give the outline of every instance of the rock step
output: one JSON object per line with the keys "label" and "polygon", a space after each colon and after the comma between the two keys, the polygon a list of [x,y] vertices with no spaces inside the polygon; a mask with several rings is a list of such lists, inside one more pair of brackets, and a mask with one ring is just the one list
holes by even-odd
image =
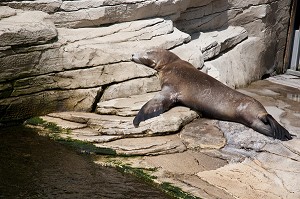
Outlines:
{"label": "rock step", "polygon": [[140,138],[127,138],[114,141],[100,144],[96,144],[94,145],[98,147],[109,148],[113,150],[118,154],[123,155],[158,155],[174,153],[180,153],[186,150],[187,148],[179,137],[178,135],[167,135],[165,136],[146,137]]}
{"label": "rock step", "polygon": [[[97,147],[113,149],[118,155],[154,155],[183,152],[187,149],[182,139],[180,139],[178,135],[167,135],[176,132],[177,132],[186,124],[190,122],[197,117],[196,113],[184,107],[177,107],[157,117],[141,123],[140,127],[136,128],[132,125],[133,116],[127,116],[129,117],[114,115],[101,115],[93,113],[75,112],[70,112],[52,113],[46,116],[42,117],[45,121],[55,123],[60,127],[69,130],[65,133],[61,133],[60,136],[64,138],[69,138],[92,143]],[[156,136],[158,135],[165,135],[167,136]]]}
{"label": "rock step", "polygon": [[39,11],[25,11],[15,10],[11,8],[7,7],[0,7],[0,47],[6,47],[22,45],[31,45],[44,44],[49,42],[53,39],[57,37],[57,32],[55,27],[53,23],[48,19],[49,15],[43,12]]}
{"label": "rock step", "polygon": [[245,28],[236,26],[229,26],[228,28],[224,29],[225,28],[214,31],[208,32],[203,32],[197,33],[192,35],[192,42],[196,43],[201,49],[203,56],[204,60],[207,60],[212,58],[218,55],[222,52],[227,50],[233,47],[248,37],[248,34]]}
{"label": "rock step", "polygon": [[[127,117],[112,115],[101,115],[93,113],[75,112],[70,112],[52,113],[42,117],[43,120],[57,124],[60,128],[69,129],[60,133],[59,136],[63,138],[83,141],[93,143],[96,147],[113,149],[119,155],[158,155],[165,154],[180,153],[189,149],[206,149],[211,150],[223,148],[226,141],[221,131],[219,130],[215,121],[204,119],[197,119],[191,122],[198,114],[183,107],[176,107],[147,123],[141,123],[141,127],[137,128],[133,128],[132,121],[133,117]],[[184,126],[183,130],[178,134],[172,134],[178,131]],[[169,124],[173,122],[173,126]]]}
{"label": "rock step", "polygon": [[101,114],[106,114],[124,116],[132,116],[136,115],[143,105],[148,101],[154,97],[154,95],[158,93],[159,92],[151,92],[153,93],[149,93],[138,95],[134,95],[129,97],[123,98],[112,99],[107,101],[99,102],[97,105],[96,113]]}
{"label": "rock step", "polygon": [[[96,131],[100,135],[106,135],[126,137],[141,137],[153,135],[174,133],[178,131],[186,124],[190,122],[195,119],[198,115],[197,113],[185,107],[175,107],[169,111],[157,117],[153,118],[141,123],[139,127],[135,128],[132,123],[133,119],[133,116],[128,116],[128,117],[116,115],[101,115],[93,113],[77,112],[70,112],[52,113],[45,117],[46,121],[50,121],[48,117],[56,118],[55,123],[59,124],[63,128],[71,129],[72,130],[76,129],[80,129],[88,127]],[[70,125],[70,122],[80,123],[82,126],[74,124]],[[70,126],[75,126],[79,128],[70,128]],[[67,120],[67,123],[63,122]],[[61,119],[60,121],[57,119]]]}
{"label": "rock step", "polygon": [[[197,113],[185,107],[175,107],[157,117],[148,120],[141,123],[139,127],[135,128],[132,123],[134,117],[143,105],[154,96],[156,92],[139,95],[135,95],[127,98],[122,98],[114,99],[98,103],[96,113],[76,112],[68,112],[52,113],[42,117],[46,121],[55,123],[60,127],[64,129],[70,129],[65,133],[61,133],[60,137],[84,141],[92,143],[97,147],[113,149],[117,154],[128,155],[155,155],[175,153],[180,153],[190,148],[195,148],[218,149],[223,147],[225,143],[225,139],[219,129],[206,124],[210,122],[203,119],[199,120],[193,120],[198,117]],[[181,130],[184,127],[183,131],[179,134],[172,134]],[[198,125],[202,125],[201,129],[197,128]],[[207,131],[211,133],[202,133]]]}
{"label": "rock step", "polygon": [[287,75],[283,74],[284,75],[281,75],[270,77],[267,79],[268,81],[279,84],[284,85],[286,86],[295,88],[300,89],[299,81],[300,77],[291,75]]}

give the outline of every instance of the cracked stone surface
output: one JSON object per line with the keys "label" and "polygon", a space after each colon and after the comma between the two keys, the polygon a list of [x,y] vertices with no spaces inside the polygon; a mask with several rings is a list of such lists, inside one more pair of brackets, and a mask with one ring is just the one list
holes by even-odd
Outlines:
{"label": "cracked stone surface", "polygon": [[186,146],[183,144],[181,139],[176,135],[169,135],[165,136],[152,137],[136,138],[127,138],[114,141],[108,142],[101,144],[96,144],[94,145],[100,147],[109,148],[115,150],[117,154],[122,155],[159,155],[173,153],[180,153],[186,150]]}
{"label": "cracked stone surface", "polygon": [[3,6],[0,10],[2,14],[0,18],[0,47],[22,45],[33,45],[46,43],[57,37],[57,32],[53,22],[49,20],[49,15],[45,13],[40,11],[24,12],[16,11],[10,8],[3,9]]}
{"label": "cracked stone surface", "polygon": [[243,27],[239,27],[229,26],[228,28],[224,29],[224,28],[216,31],[196,33],[192,35],[193,41],[201,50],[202,51],[204,60],[210,59],[211,58],[219,54],[225,50],[231,48],[237,44],[244,40],[248,37],[248,35],[247,31]]}
{"label": "cracked stone surface", "polygon": [[[251,37],[237,45],[236,47],[229,51],[222,54],[217,58],[211,61],[206,62],[210,67],[208,70],[208,74],[211,74],[210,69],[216,69],[218,72],[218,76],[216,78],[230,87],[235,88],[239,87],[242,85],[246,85],[250,83],[251,79],[255,79],[255,77],[260,77],[267,72],[265,68],[257,67],[260,65],[261,61],[260,55],[263,53],[264,45],[261,41],[261,39],[257,37]],[[247,65],[255,59],[256,64],[251,67],[247,67],[250,65]],[[211,76],[215,77],[217,75],[213,74]]]}
{"label": "cracked stone surface", "polygon": [[176,132],[180,130],[183,126],[191,121],[196,118],[198,114],[185,107],[177,107],[155,118],[142,122],[138,128],[135,128],[132,123],[134,117],[130,116],[106,115],[101,115],[92,113],[76,112],[72,112],[52,113],[47,116],[57,118],[68,121],[65,127],[63,122],[60,127],[68,128],[69,122],[78,122],[86,125],[90,128],[102,135],[110,135],[121,136],[122,138],[129,137],[139,137],[155,135],[162,134],[167,134]]}
{"label": "cracked stone surface", "polygon": [[[260,162],[257,160],[253,160],[247,159],[241,163],[227,165],[223,167],[213,171],[209,171],[199,172],[197,176],[211,184],[213,184],[230,193],[235,197],[240,198],[252,198],[256,197],[259,198],[263,197],[270,198],[299,198],[299,192],[295,186],[295,182],[291,181],[293,188],[289,190],[285,184],[282,181],[275,173],[277,172],[269,171],[262,167]],[[290,176],[285,176],[285,178],[290,178]]]}
{"label": "cracked stone surface", "polygon": [[186,143],[187,147],[190,149],[197,149],[201,148],[210,149],[219,149],[225,146],[226,142],[226,140],[223,135],[223,133],[217,126],[217,125],[214,120],[210,120],[202,118],[193,121],[185,126],[180,133],[180,136],[184,143]]}
{"label": "cracked stone surface", "polygon": [[97,104],[97,106],[96,113],[101,114],[107,114],[123,116],[133,116],[137,114],[137,113],[145,103],[154,97],[157,92],[153,93],[149,93],[140,95],[136,95],[130,96],[126,98],[119,98],[101,102]]}
{"label": "cracked stone surface", "polygon": [[102,97],[101,96],[101,101],[106,101],[114,99],[119,98],[129,97],[134,95],[145,94],[151,92],[159,91],[160,89],[160,84],[157,76],[152,76],[154,77],[148,77],[129,80],[125,82],[118,83],[110,86],[104,91]]}

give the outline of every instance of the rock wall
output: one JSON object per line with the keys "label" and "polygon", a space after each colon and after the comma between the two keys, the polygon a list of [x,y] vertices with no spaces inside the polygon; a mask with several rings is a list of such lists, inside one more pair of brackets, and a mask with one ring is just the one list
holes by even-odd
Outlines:
{"label": "rock wall", "polygon": [[132,0],[128,1],[92,0],[63,1],[59,0],[17,1],[7,0],[0,3],[0,123],[16,120],[22,120],[37,115],[41,115],[55,111],[62,111],[69,110],[94,112],[99,101],[103,102],[107,100],[158,91],[160,87],[155,71],[146,67],[130,61],[131,54],[137,51],[158,47],[169,49],[198,68],[232,87],[240,87],[260,78],[273,70],[282,71],[284,51],[287,34],[289,16],[290,0],[253,0],[249,1],[231,0]]}

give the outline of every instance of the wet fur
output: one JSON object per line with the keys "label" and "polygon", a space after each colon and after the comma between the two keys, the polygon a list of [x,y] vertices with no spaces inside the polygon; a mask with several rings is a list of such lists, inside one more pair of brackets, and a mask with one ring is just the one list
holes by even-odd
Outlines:
{"label": "wet fur", "polygon": [[181,104],[194,110],[201,113],[203,116],[216,119],[241,123],[265,135],[273,137],[282,140],[289,140],[293,138],[290,133],[283,127],[270,115],[266,111],[262,104],[253,98],[248,96],[228,87],[210,76],[198,70],[188,62],[182,60],[174,54],[166,50],[161,49],[157,49],[153,51],[133,55],[133,61],[146,65],[158,71],[160,78],[162,90],[152,99],[145,104],[134,119],[133,123],[135,127],[138,127],[140,122],[159,115],[177,104]]}

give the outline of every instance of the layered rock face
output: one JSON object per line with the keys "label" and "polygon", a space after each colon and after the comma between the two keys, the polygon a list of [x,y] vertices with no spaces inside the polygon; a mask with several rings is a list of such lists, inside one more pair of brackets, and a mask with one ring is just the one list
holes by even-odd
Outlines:
{"label": "layered rock face", "polygon": [[[42,115],[45,123],[52,122],[63,128],[62,132],[55,134],[63,138],[85,141],[125,157],[122,161],[137,167],[155,171],[156,182],[166,182],[174,184],[190,194],[203,198],[300,198],[299,179],[300,161],[299,128],[299,78],[282,76],[268,79],[275,82],[289,82],[288,86],[295,88],[281,87],[266,80],[239,91],[258,99],[276,119],[292,133],[296,135],[292,141],[281,142],[265,136],[240,124],[199,118],[197,113],[185,107],[176,107],[156,117],[141,123],[136,129],[131,122],[139,109],[161,89],[156,71],[131,61],[132,53],[158,47],[170,50],[199,69],[233,88],[244,86],[274,70],[281,71],[283,67],[283,55],[287,34],[290,4],[290,0],[163,0],[75,0],[70,1],[54,0],[16,1],[5,0],[0,2],[0,124],[13,121],[22,121],[33,116]],[[119,162],[121,157],[116,156],[115,162]],[[130,155],[136,155],[131,160]]]}
{"label": "layered rock face", "polygon": [[287,31],[290,1],[241,1],[233,0],[229,1],[213,0],[198,1],[186,0],[148,0],[112,1],[108,0],[98,1],[88,1],[84,0],[72,1],[51,0],[47,1],[7,1],[0,3],[0,123],[15,120],[22,120],[37,115],[41,115],[55,111],[63,111],[67,110],[93,112],[97,109],[97,103],[105,101],[158,91],[160,87],[156,72],[144,66],[131,62],[131,54],[138,51],[159,47],[171,50],[185,60],[189,61],[196,67],[232,87],[244,86],[254,80],[258,79],[273,67],[282,68],[283,58],[283,52]]}

